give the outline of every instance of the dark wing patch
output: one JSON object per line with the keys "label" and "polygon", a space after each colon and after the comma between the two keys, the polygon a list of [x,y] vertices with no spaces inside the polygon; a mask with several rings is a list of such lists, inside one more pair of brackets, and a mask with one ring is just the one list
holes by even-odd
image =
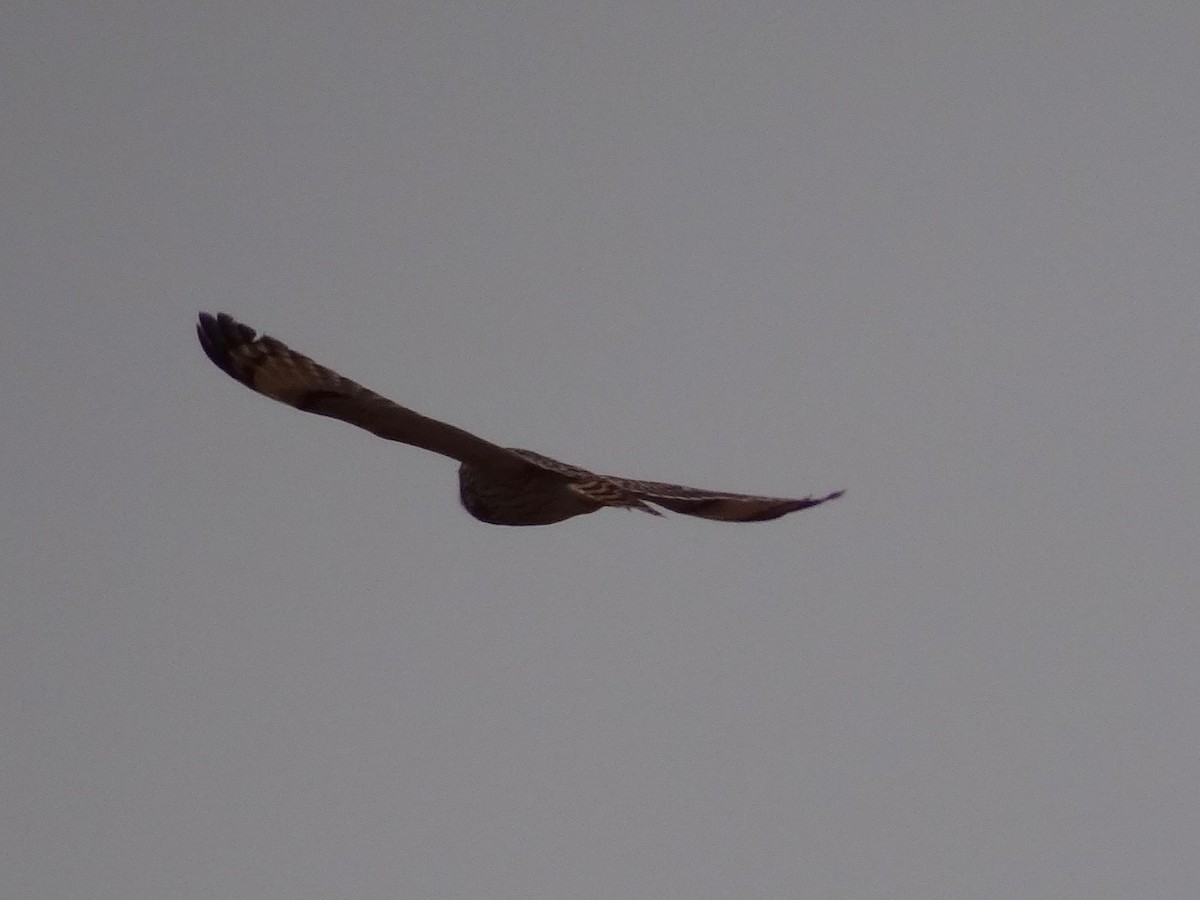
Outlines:
{"label": "dark wing patch", "polygon": [[255,391],[297,409],[345,421],[384,438],[427,449],[485,470],[526,471],[529,464],[517,455],[455,426],[421,415],[378,394],[295,351],[277,339],[258,333],[226,314],[200,313],[196,329],[205,354],[228,375]]}

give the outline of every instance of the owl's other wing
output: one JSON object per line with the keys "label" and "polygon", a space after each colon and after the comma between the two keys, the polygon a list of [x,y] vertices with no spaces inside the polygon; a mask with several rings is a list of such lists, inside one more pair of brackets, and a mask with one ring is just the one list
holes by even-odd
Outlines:
{"label": "owl's other wing", "polygon": [[295,351],[277,339],[256,332],[227,314],[199,313],[197,328],[198,338],[206,355],[223,371],[252,390],[301,410],[345,421],[378,436],[429,450],[480,468],[515,472],[528,471],[530,463],[511,451],[454,426],[417,413],[382,396]]}
{"label": "owl's other wing", "polygon": [[789,513],[819,505],[842,496],[844,492],[840,490],[821,497],[784,498],[711,491],[674,484],[609,477],[647,501],[677,513],[715,520],[736,522],[765,521],[778,518]]}

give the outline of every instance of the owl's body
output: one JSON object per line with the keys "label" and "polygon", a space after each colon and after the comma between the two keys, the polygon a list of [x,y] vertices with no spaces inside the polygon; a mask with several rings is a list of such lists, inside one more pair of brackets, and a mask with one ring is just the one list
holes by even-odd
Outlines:
{"label": "owl's body", "polygon": [[649,503],[684,514],[725,521],[764,521],[837,498],[841,491],[817,498],[789,499],[706,491],[690,487],[601,475],[522,449],[500,447],[459,428],[412,411],[303,356],[276,339],[262,335],[228,315],[200,313],[197,330],[203,350],[218,367],[251,389],[299,409],[343,420],[385,438],[433,451],[459,461],[460,498],[468,513],[484,522],[506,525],[547,525],[608,506],[635,509],[660,515]]}

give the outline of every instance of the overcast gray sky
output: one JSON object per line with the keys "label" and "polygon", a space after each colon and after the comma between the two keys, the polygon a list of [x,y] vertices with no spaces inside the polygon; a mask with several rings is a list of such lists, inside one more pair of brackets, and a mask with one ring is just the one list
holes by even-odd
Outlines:
{"label": "overcast gray sky", "polygon": [[[0,577],[0,884],[10,897],[162,898],[1188,898],[1200,896],[1200,425],[1200,105],[1200,5],[1180,3],[237,3],[8,3],[1,14],[0,435],[4,490]],[[208,363],[192,332],[196,310],[225,310],[399,401],[487,436],[606,472],[780,495],[848,489],[839,502],[766,524],[734,525],[607,511],[543,529],[486,527],[458,508],[453,463],[256,397]]]}

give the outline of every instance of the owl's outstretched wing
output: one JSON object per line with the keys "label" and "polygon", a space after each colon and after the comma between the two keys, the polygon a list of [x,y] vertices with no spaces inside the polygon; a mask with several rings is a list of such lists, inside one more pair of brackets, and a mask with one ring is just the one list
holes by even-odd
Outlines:
{"label": "owl's outstretched wing", "polygon": [[422,415],[382,396],[295,351],[277,339],[264,335],[224,314],[199,313],[197,328],[200,344],[211,361],[236,380],[259,393],[297,409],[342,420],[382,437],[426,449],[486,470],[520,472],[529,470],[530,463],[511,451],[454,426]]}
{"label": "owl's outstretched wing", "polygon": [[840,497],[845,492],[840,490],[821,497],[783,498],[710,491],[681,485],[620,478],[606,476],[646,502],[654,504],[677,513],[721,521],[740,522],[765,521],[777,518],[792,512],[812,507]]}

